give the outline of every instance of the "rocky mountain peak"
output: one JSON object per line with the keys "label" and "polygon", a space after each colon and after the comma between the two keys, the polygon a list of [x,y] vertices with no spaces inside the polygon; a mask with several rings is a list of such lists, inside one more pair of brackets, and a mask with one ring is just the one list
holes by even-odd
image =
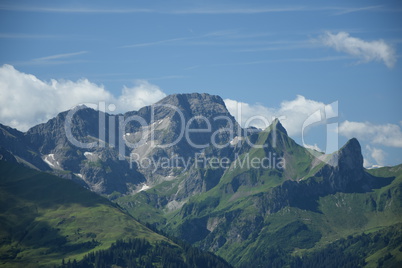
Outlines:
{"label": "rocky mountain peak", "polygon": [[207,93],[185,93],[183,94],[173,94],[169,95],[158,102],[156,103],[168,103],[173,104],[178,103],[183,101],[194,102],[198,100],[199,101],[215,102],[224,105],[224,103],[221,97],[217,95],[211,95]]}
{"label": "rocky mountain peak", "polygon": [[188,94],[176,94],[170,95],[159,101],[154,105],[170,105],[176,107],[185,113],[191,116],[195,116],[200,115],[207,117],[218,114],[225,114],[230,115],[226,107],[222,98],[216,95],[212,95],[205,93],[192,93]]}
{"label": "rocky mountain peak", "polygon": [[361,152],[361,148],[360,144],[356,138],[352,138],[338,151],[337,155],[338,161],[340,168],[345,169],[355,170],[357,169],[362,170],[363,168],[363,157]]}
{"label": "rocky mountain peak", "polygon": [[365,178],[365,174],[363,166],[363,157],[361,151],[361,147],[356,138],[352,138],[339,150],[335,153],[333,153],[331,158],[327,164],[320,170],[315,174],[318,178],[319,177],[327,178],[323,181],[325,181],[329,184],[332,191],[344,191],[348,192],[352,189],[356,190],[357,184],[360,184],[359,189],[361,189],[365,183],[363,181]]}
{"label": "rocky mountain peak", "polygon": [[278,118],[275,118],[270,127],[271,127],[271,129],[281,132],[287,135],[288,135],[286,130],[283,126]]}

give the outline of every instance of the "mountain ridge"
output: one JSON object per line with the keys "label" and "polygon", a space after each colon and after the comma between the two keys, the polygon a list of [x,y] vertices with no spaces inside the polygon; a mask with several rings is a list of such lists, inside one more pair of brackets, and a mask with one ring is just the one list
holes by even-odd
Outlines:
{"label": "mountain ridge", "polygon": [[[398,169],[382,169],[371,171],[364,169],[361,147],[357,139],[352,138],[336,152],[327,155],[304,148],[293,140],[277,118],[264,130],[243,129],[228,111],[222,98],[207,94],[172,94],[152,105],[123,114],[114,115],[83,107],[61,113],[56,117],[23,133],[0,125],[0,150],[8,160],[14,155],[17,162],[51,172],[61,177],[70,179],[99,194],[106,196],[133,216],[201,248],[216,253],[234,265],[241,266],[261,262],[254,254],[265,255],[264,249],[277,245],[285,256],[294,255],[299,250],[310,253],[341,238],[351,235],[359,235],[372,228],[382,228],[400,223],[402,206],[401,202],[402,176]],[[73,144],[65,132],[66,119],[69,112],[75,114],[71,119],[71,133],[77,141],[87,144],[95,142],[96,147],[82,148]],[[349,211],[353,212],[360,217],[355,219]]]}

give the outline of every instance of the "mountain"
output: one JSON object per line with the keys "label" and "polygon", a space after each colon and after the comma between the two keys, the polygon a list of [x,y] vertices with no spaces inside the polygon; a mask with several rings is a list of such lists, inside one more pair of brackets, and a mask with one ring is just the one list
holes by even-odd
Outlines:
{"label": "mountain", "polygon": [[[26,168],[16,163],[16,159],[11,155],[4,154],[0,163],[0,247],[1,265],[9,267],[48,267],[62,264],[62,260],[74,260],[76,267],[86,267],[90,264],[96,264],[95,260],[91,261],[90,257],[112,250],[112,252],[124,245],[134,245],[130,254],[141,254],[134,258],[130,255],[130,263],[145,267],[149,265],[174,265],[178,267],[199,267],[188,262],[189,257],[197,263],[212,263],[217,267],[230,267],[227,263],[214,255],[193,249],[181,243],[178,244],[163,236],[152,231],[135,220],[114,203],[68,180]],[[97,262],[101,261],[105,263],[114,264],[116,259],[110,260],[101,256],[97,256]],[[165,254],[170,255],[169,259],[162,259]],[[125,255],[120,251],[119,259]]]}
{"label": "mountain", "polygon": [[[74,181],[82,186],[106,197],[132,216],[170,235],[178,237],[202,249],[216,253],[236,267],[252,266],[297,267],[312,265],[328,267],[330,258],[337,258],[336,266],[361,266],[396,265],[402,261],[401,234],[398,230],[402,221],[402,166],[365,170],[363,166],[361,147],[357,139],[353,138],[335,153],[328,155],[301,147],[290,136],[277,118],[264,130],[242,128],[230,114],[219,96],[194,93],[171,95],[152,105],[122,114],[114,115],[82,106],[61,113],[54,118],[23,133],[5,126],[0,126],[0,149],[3,159],[13,159],[18,163]],[[119,248],[130,246],[120,242],[115,245]],[[383,241],[374,247],[375,241]]]}
{"label": "mountain", "polygon": [[[314,163],[303,150],[282,132],[278,134],[278,144],[275,150],[276,154],[292,160],[291,156],[297,155],[299,160],[294,167],[301,167],[297,170],[290,170],[294,177],[290,177],[288,171],[273,169],[265,173],[260,170],[248,169],[242,170],[238,168],[228,169],[216,187],[191,199],[183,206],[181,210],[168,218],[167,227],[174,234],[205,249],[215,252],[237,266],[247,266],[257,261],[256,256],[264,255],[270,248],[280,249],[290,255],[302,251],[313,250],[348,235],[354,235],[381,227],[400,223],[402,218],[402,197],[401,190],[402,184],[401,167],[396,168],[394,173],[378,177],[365,171],[362,166],[362,160],[359,143],[354,138],[330,158],[339,158],[339,165],[333,166],[326,162]],[[271,148],[265,137],[269,137],[272,131],[261,132],[258,140],[265,140],[268,144],[267,148]],[[257,155],[262,158],[265,154],[252,151],[249,155]],[[311,168],[304,169],[308,162]],[[286,156],[284,149],[290,156]]]}
{"label": "mountain", "polygon": [[[241,127],[237,123],[233,116],[228,112],[222,99],[218,96],[194,93],[192,94],[180,94],[168,96],[155,104],[141,109],[137,112],[126,113],[126,118],[129,116],[139,116],[145,119],[148,125],[138,128],[128,125],[126,129],[129,141],[138,141],[142,135],[141,143],[130,152],[139,163],[138,168],[144,174],[147,179],[147,183],[152,186],[161,182],[172,180],[194,163],[194,155],[203,152],[213,142],[217,144],[227,144],[230,140],[229,130],[242,131]],[[151,165],[141,163],[141,159],[149,159],[152,161]],[[163,158],[169,165],[163,166],[159,161]],[[167,160],[178,160],[171,163]],[[214,133],[218,134],[213,136]]]}
{"label": "mountain", "polygon": [[43,171],[51,170],[49,167],[42,159],[39,152],[34,149],[28,142],[25,142],[23,133],[17,130],[7,126],[0,124],[0,151],[7,151],[15,156],[18,161],[29,167],[39,170],[45,170]]}
{"label": "mountain", "polygon": [[[212,139],[218,144],[224,144],[230,141],[230,136],[225,129],[232,129],[238,132],[243,131],[227,110],[221,97],[204,94],[194,93],[171,95],[153,105],[121,115],[112,115],[83,106],[78,106],[71,110],[59,114],[54,118],[45,123],[34,126],[25,133],[1,125],[1,146],[29,166],[33,166],[42,171],[53,170],[57,175],[76,180],[93,191],[103,194],[138,192],[145,185],[149,187],[174,178],[195,161],[189,157],[210,146]],[[159,158],[169,160],[180,159],[168,168],[156,164]],[[142,162],[142,159],[152,160],[151,164]],[[212,136],[217,130],[221,130],[218,135]],[[199,132],[200,128],[206,131]]]}
{"label": "mountain", "polygon": [[[116,143],[114,133],[117,133],[118,128],[113,126],[117,120],[117,117],[85,107],[77,107],[72,110],[61,113],[46,123],[35,126],[27,131],[24,136],[28,143],[33,145],[36,150],[42,155],[42,157],[57,174],[59,170],[69,172],[70,177],[80,180],[88,188],[98,193],[129,192],[133,186],[145,181],[143,175],[130,167],[128,161],[120,161],[120,155],[113,145]],[[70,126],[66,125],[70,122]]]}
{"label": "mountain", "polygon": [[[401,223],[402,216],[401,189],[402,185],[400,168],[396,168],[388,174],[378,174],[364,169],[360,143],[355,139],[351,139],[337,152],[331,155],[315,154],[293,141],[277,119],[270,127],[261,132],[250,134],[236,144],[236,148],[229,150],[211,151],[217,157],[228,156],[232,164],[227,168],[191,167],[184,179],[180,178],[154,186],[133,196],[124,196],[116,200],[121,206],[126,207],[131,214],[162,227],[166,231],[202,248],[216,253],[237,266],[256,266],[262,261],[255,256],[265,256],[268,249],[278,248],[283,254],[280,261],[300,252],[314,252],[326,245],[333,245],[338,239],[350,236],[359,236],[364,233]],[[183,205],[172,208],[171,203],[182,191],[186,191],[192,183],[202,185],[202,190],[183,202]],[[366,252],[367,259],[373,256],[368,263],[376,263],[385,253]],[[260,164],[256,167],[250,167],[253,159]],[[363,256],[354,256],[360,261],[365,262]],[[387,252],[386,246],[376,250]],[[399,259],[401,255],[397,250],[396,254]],[[248,141],[257,146],[250,146]],[[208,148],[204,151],[208,154]]]}

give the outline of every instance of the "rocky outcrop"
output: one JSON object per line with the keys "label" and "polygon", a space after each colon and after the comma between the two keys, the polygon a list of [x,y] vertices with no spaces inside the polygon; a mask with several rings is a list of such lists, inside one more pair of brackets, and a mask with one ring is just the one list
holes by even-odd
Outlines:
{"label": "rocky outcrop", "polygon": [[346,143],[339,151],[333,154],[327,163],[322,163],[322,167],[316,172],[307,178],[300,181],[287,180],[281,185],[266,193],[261,193],[256,198],[256,202],[261,212],[270,214],[278,211],[286,206],[292,206],[312,210],[317,210],[317,200],[319,197],[338,192],[359,192],[371,190],[370,176],[364,172],[363,163],[363,159],[359,142],[353,138]]}

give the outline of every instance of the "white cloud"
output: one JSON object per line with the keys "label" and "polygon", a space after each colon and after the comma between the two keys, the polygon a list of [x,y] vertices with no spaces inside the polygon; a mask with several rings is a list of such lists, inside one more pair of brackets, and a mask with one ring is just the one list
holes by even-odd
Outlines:
{"label": "white cloud", "polygon": [[385,146],[394,147],[402,147],[402,134],[401,127],[395,124],[391,124],[375,125],[371,123],[367,122],[351,122],[347,120],[340,124],[339,129],[339,133],[344,136],[348,138],[356,137],[360,140],[368,141],[368,142]]}
{"label": "white cloud", "polygon": [[110,104],[115,104],[118,112],[124,112],[130,110],[137,110],[142,107],[153,103],[166,96],[159,88],[145,81],[137,81],[137,84],[132,88],[124,87],[121,95],[117,99],[101,85],[97,85],[85,79],[81,79],[77,81],[63,80],[57,80],[43,81],[32,75],[20,72],[10,65],[2,65],[0,69],[0,122],[4,124],[24,131],[37,124],[45,122],[56,115],[60,112],[70,109],[78,104],[87,103],[98,104],[100,100]]}
{"label": "white cloud", "polygon": [[166,95],[158,86],[151,84],[145,80],[137,80],[135,86],[131,88],[124,87],[122,91],[122,95],[118,98],[118,102],[120,106],[119,110],[125,111],[136,110],[147,105],[153,104],[166,96]]}
{"label": "white cloud", "polygon": [[[135,110],[158,101],[167,95],[159,87],[144,80],[138,80],[134,87],[124,87],[120,96],[115,97],[101,85],[95,84],[86,79],[81,79],[77,81],[63,80],[57,80],[43,81],[32,75],[20,72],[10,65],[3,65],[0,69],[0,110],[0,122],[7,125],[23,130],[48,120],[59,113],[80,104],[97,104],[102,101],[116,106],[116,112],[123,112]],[[253,116],[258,118],[248,123],[257,127],[264,128],[268,126],[275,117],[279,118],[290,135],[296,135],[301,133],[303,122],[313,113],[325,107],[324,103],[307,99],[302,96],[297,96],[295,100],[282,102],[279,108],[275,109],[258,104],[253,105],[228,99],[225,102],[229,110],[240,122],[244,126],[247,120]],[[237,116],[237,107],[241,107],[241,118]],[[264,121],[257,119],[261,117]]]}
{"label": "white cloud", "polygon": [[377,164],[382,165],[384,165],[385,156],[385,152],[383,150],[379,149],[373,148],[371,154],[372,157],[375,161],[376,159]]}
{"label": "white cloud", "polygon": [[321,37],[320,41],[326,46],[333,48],[338,51],[346,53],[360,59],[361,62],[379,61],[383,61],[388,68],[392,68],[396,62],[396,54],[394,49],[388,44],[382,40],[369,41],[365,41],[358,38],[352,37],[346,32],[340,32],[336,34],[332,34],[331,32],[327,32]]}
{"label": "white cloud", "polygon": [[[256,104],[252,105],[250,104],[229,99],[224,100],[229,111],[242,126],[253,126],[264,129],[269,125],[274,118],[278,118],[287,131],[290,136],[302,134],[303,129],[303,124],[308,118],[313,122],[319,122],[324,123],[325,121],[321,120],[321,115],[320,111],[327,110],[327,117],[333,116],[337,111],[330,110],[331,106],[317,101],[307,99],[303,96],[299,95],[294,100],[282,102],[279,108],[274,109],[263,106],[264,105]],[[246,121],[253,117],[257,119],[249,123]],[[264,118],[261,120],[256,120],[259,118]]]}
{"label": "white cloud", "polygon": [[363,165],[365,168],[369,168],[369,167],[373,166],[371,162],[366,158],[365,157],[363,161]]}
{"label": "white cloud", "polygon": [[370,155],[372,159],[376,161],[377,165],[384,166],[385,164],[386,153],[381,149],[372,147],[368,145],[366,145],[366,148]]}
{"label": "white cloud", "polygon": [[246,127],[253,126],[264,129],[271,123],[274,118],[275,110],[264,106],[259,104],[252,105],[244,102],[239,102],[235,100],[229,99],[224,100],[226,106],[229,111],[236,119],[241,126]]}
{"label": "white cloud", "polygon": [[305,146],[306,148],[320,152],[322,152],[324,151],[320,149],[317,144],[312,145],[306,144],[304,144],[304,148]]}

